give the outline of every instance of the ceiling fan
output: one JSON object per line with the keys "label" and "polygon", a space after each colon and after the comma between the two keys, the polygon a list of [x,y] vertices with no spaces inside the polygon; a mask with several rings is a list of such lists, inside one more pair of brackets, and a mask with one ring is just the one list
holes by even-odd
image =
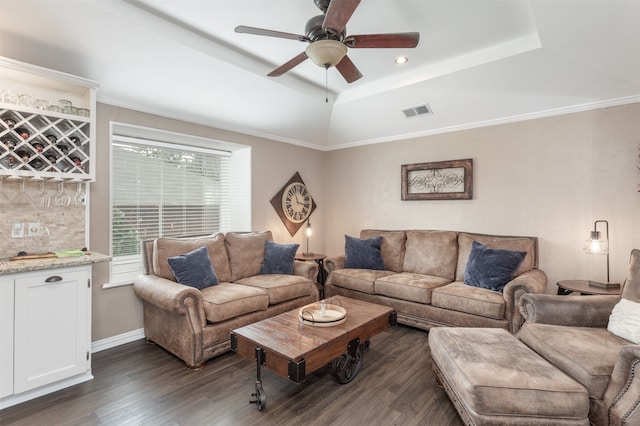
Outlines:
{"label": "ceiling fan", "polygon": [[346,24],[359,4],[361,0],[313,0],[315,4],[323,13],[308,20],[305,27],[305,35],[301,35],[245,26],[237,26],[234,32],[289,39],[310,43],[306,50],[272,71],[267,75],[273,77],[282,75],[309,58],[317,65],[327,69],[334,65],[346,81],[350,84],[363,76],[347,55],[347,48],[413,48],[417,46],[420,37],[418,32],[354,35],[346,36]]}

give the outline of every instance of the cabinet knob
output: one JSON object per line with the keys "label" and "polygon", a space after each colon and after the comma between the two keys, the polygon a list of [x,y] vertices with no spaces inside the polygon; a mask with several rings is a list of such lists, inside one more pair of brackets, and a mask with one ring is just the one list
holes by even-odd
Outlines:
{"label": "cabinet knob", "polygon": [[54,282],[58,282],[62,280],[62,277],[58,276],[51,276],[45,280],[45,282],[50,283]]}

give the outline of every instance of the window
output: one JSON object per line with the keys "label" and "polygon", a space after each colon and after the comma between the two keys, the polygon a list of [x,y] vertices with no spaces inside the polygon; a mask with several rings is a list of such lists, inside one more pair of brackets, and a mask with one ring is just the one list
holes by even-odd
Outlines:
{"label": "window", "polygon": [[[249,190],[241,191],[249,185],[248,173],[250,156],[246,154],[247,147],[155,130],[112,124],[111,161],[111,221],[112,283],[129,283],[141,272],[140,251],[140,241],[161,236],[180,236],[199,235],[231,230],[249,230]],[[246,177],[238,177],[243,174],[233,168],[244,170]],[[237,197],[238,191],[246,197]]]}

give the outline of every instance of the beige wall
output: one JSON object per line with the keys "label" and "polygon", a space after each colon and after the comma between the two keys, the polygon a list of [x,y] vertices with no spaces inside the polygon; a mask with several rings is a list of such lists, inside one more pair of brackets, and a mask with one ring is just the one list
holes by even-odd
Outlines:
{"label": "beige wall", "polygon": [[[547,118],[424,137],[408,140],[329,152],[327,156],[326,203],[329,207],[326,213],[326,246],[329,253],[343,253],[344,234],[357,235],[362,228],[373,227],[383,229],[443,229],[511,235],[539,236],[540,266],[549,276],[549,292],[556,292],[555,282],[562,279],[606,279],[606,257],[585,254],[581,249],[596,219],[609,220],[611,243],[611,280],[621,280],[625,277],[631,248],[640,248],[640,172],[636,169],[640,146],[640,103]],[[400,168],[404,164],[461,159],[472,158],[474,162],[473,200],[443,201],[400,201]]]}
{"label": "beige wall", "polygon": [[[303,244],[303,231],[291,237],[271,206],[269,200],[295,172],[299,171],[319,207],[312,216],[312,223],[318,235],[324,235],[323,218],[326,207],[323,188],[325,171],[325,153],[319,151],[178,121],[103,104],[98,104],[97,127],[97,149],[96,182],[91,186],[90,243],[91,250],[109,254],[109,189],[110,185],[109,170],[109,122],[112,121],[150,127],[252,146],[252,222],[254,230],[272,230],[275,241],[285,243],[294,242]],[[92,341],[96,341],[143,328],[141,305],[133,293],[132,286],[102,289],[102,285],[109,280],[108,264],[97,264],[94,269]],[[316,238],[311,241],[311,250],[324,251],[324,239]]]}
{"label": "beige wall", "polygon": [[[305,243],[302,231],[291,238],[268,202],[296,170],[300,172],[318,205],[312,221],[316,234],[311,243],[311,251],[334,254],[343,253],[344,234],[357,235],[360,229],[370,227],[385,229],[448,229],[511,235],[532,235],[540,238],[540,266],[549,276],[549,292],[555,291],[555,282],[561,279],[580,278],[605,279],[604,257],[585,255],[581,248],[596,219],[609,219],[611,236],[611,275],[616,281],[624,278],[631,248],[640,247],[640,174],[636,168],[640,137],[640,104],[630,105],[394,142],[341,150],[323,152],[164,118],[99,103],[97,121],[97,182],[91,186],[91,249],[108,254],[109,228],[109,120],[141,125],[244,144],[252,146],[252,223],[255,230],[272,229],[276,241]],[[400,201],[400,165],[405,164],[458,159],[474,158],[474,199],[465,201]],[[107,264],[95,266],[93,297],[93,342],[142,328],[142,311],[131,286],[103,290],[100,285],[108,280]]]}

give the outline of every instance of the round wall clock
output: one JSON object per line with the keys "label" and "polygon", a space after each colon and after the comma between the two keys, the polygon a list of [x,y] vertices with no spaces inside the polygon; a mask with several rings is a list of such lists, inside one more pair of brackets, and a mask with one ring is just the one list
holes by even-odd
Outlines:
{"label": "round wall clock", "polygon": [[288,220],[295,223],[300,223],[305,221],[309,216],[311,212],[311,197],[305,185],[299,182],[294,182],[287,186],[284,191],[282,197],[282,208],[285,215]]}
{"label": "round wall clock", "polygon": [[293,236],[317,207],[311,195],[297,171],[292,177],[270,201],[291,236]]}

